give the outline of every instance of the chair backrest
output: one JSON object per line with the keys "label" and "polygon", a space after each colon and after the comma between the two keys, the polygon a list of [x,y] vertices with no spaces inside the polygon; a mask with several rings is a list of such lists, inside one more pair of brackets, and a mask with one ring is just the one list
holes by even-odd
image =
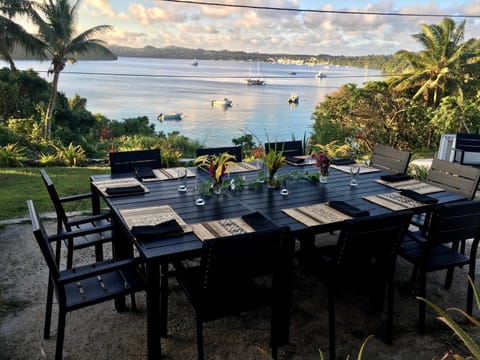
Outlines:
{"label": "chair backrest", "polygon": [[46,187],[52,202],[54,206],[57,218],[57,232],[62,232],[62,224],[68,232],[71,230],[69,224],[67,215],[65,209],[64,209],[59,196],[56,190],[55,186],[53,182],[47,173],[45,169],[40,169],[41,176],[44,183]]}
{"label": "chair backrest", "polygon": [[235,161],[238,162],[242,162],[243,160],[242,151],[242,147],[240,146],[234,146],[230,147],[226,147],[204,148],[200,148],[196,150],[196,156],[211,155],[219,155],[226,152],[230,154],[235,156]]}
{"label": "chair backrest", "polygon": [[280,268],[286,270],[292,266],[294,246],[288,226],[274,229],[204,241],[203,254],[201,261],[202,273],[201,277],[202,291],[208,292],[214,289],[221,289],[222,285],[228,285],[242,283],[242,281],[273,273]]}
{"label": "chair backrest", "polygon": [[383,171],[391,173],[400,173],[405,174],[407,170],[411,155],[411,151],[406,151],[400,150],[380,144],[376,144],[373,151],[370,163],[370,165]]}
{"label": "chair backrest", "polygon": [[162,168],[160,149],[152,149],[150,150],[137,150],[131,151],[115,152],[109,153],[109,161],[111,172],[111,174],[130,173],[134,173],[136,167],[148,167],[154,169]]}
{"label": "chair backrest", "polygon": [[32,200],[28,200],[27,205],[29,213],[33,231],[35,238],[40,248],[45,260],[50,271],[51,276],[54,281],[58,278],[59,274],[59,266],[56,260],[56,258],[47,233],[40,219],[37,211]]}
{"label": "chair backrest", "polygon": [[372,278],[379,276],[384,280],[393,274],[393,270],[396,258],[408,227],[413,213],[409,211],[374,216],[357,218],[345,221],[340,232],[336,248],[336,265],[339,275],[343,275],[343,269],[352,269],[352,264],[357,271],[366,271]]}
{"label": "chair backrest", "polygon": [[272,150],[278,151],[282,151],[283,149],[283,154],[286,156],[297,156],[304,155],[303,145],[302,141],[287,141],[283,142],[277,142],[265,143],[265,152],[267,153],[271,151]]}
{"label": "chair backrest", "polygon": [[432,213],[429,227],[427,231],[427,237],[432,245],[455,242],[474,238],[477,242],[480,234],[480,201],[473,201],[468,200],[437,205]]}
{"label": "chair backrest", "polygon": [[448,191],[463,195],[468,199],[474,199],[480,179],[480,169],[469,166],[437,159],[433,159],[431,167],[428,173],[426,182],[440,187]]}

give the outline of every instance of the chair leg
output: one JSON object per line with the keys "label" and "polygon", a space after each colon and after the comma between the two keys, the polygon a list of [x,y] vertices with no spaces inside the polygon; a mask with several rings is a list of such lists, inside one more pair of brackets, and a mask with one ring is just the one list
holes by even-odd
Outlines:
{"label": "chair leg", "polygon": [[57,360],[61,360],[63,356],[62,354],[63,352],[64,336],[65,332],[66,312],[65,308],[61,305],[59,307],[59,313],[58,322],[57,333],[56,346],[55,359]]}
{"label": "chair leg", "polygon": [[449,289],[451,288],[452,280],[453,282],[454,268],[452,267],[448,269],[447,270],[447,271],[445,279],[444,287],[445,289]]}
{"label": "chair leg", "polygon": [[135,293],[132,293],[131,296],[131,307],[133,312],[136,312],[137,311],[136,302]]}
{"label": "chair leg", "polygon": [[394,302],[394,298],[393,279],[392,279],[388,282],[387,287],[387,319],[386,338],[386,342],[391,345],[393,342],[393,314]]}
{"label": "chair leg", "polygon": [[197,333],[197,346],[198,356],[198,360],[204,360],[204,353],[203,334],[203,324],[198,317],[196,321]]}
{"label": "chair leg", "polygon": [[328,286],[328,302],[329,324],[329,346],[330,360],[336,360],[336,349],[335,342],[336,344],[335,325],[335,298],[334,289]]}
{"label": "chair leg", "polygon": [[165,264],[160,267],[160,302],[161,306],[160,310],[161,314],[160,313],[161,319],[161,335],[166,337],[168,334],[168,278],[169,274],[168,269],[168,264]]}
{"label": "chair leg", "polygon": [[44,333],[44,339],[48,339],[50,336],[51,319],[52,313],[53,291],[53,286],[52,281],[49,274],[49,276],[47,288],[47,293],[46,310],[45,314]]}
{"label": "chair leg", "polygon": [[[426,305],[424,301],[419,301],[419,329],[421,333],[425,333],[426,323]],[[422,270],[420,272],[420,291],[419,296],[423,298],[425,298],[426,294],[426,272]]]}

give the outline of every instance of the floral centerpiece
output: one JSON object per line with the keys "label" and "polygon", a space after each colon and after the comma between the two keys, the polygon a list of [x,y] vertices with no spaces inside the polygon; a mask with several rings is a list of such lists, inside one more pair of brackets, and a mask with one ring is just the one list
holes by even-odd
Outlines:
{"label": "floral centerpiece", "polygon": [[319,169],[320,173],[320,182],[326,183],[329,173],[329,168],[331,164],[333,159],[343,156],[348,155],[351,149],[350,145],[346,143],[342,145],[338,145],[337,141],[333,141],[327,144],[316,144],[312,146],[312,159],[315,160],[316,165]]}
{"label": "floral centerpiece", "polygon": [[227,168],[228,164],[233,163],[236,157],[226,152],[219,155],[203,155],[196,158],[194,162],[195,165],[207,171],[211,178],[212,188],[215,193],[221,193],[225,181],[227,176]]}
{"label": "floral centerpiece", "polygon": [[278,170],[279,169],[284,166],[286,162],[285,157],[283,154],[283,150],[278,150],[276,146],[265,150],[264,158],[264,163],[267,171],[268,183],[268,187],[276,187],[275,175]]}

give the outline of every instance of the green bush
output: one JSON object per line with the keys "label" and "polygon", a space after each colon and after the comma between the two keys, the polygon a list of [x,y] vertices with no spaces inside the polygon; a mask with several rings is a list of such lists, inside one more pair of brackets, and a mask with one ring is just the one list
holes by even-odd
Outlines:
{"label": "green bush", "polygon": [[13,167],[22,166],[24,161],[26,160],[25,152],[25,148],[22,147],[17,144],[7,144],[7,145],[0,147],[0,166],[5,167]]}

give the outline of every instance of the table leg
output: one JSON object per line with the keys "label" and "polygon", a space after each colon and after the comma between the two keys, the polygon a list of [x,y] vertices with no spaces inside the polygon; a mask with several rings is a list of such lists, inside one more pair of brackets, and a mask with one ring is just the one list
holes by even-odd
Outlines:
{"label": "table leg", "polygon": [[167,329],[168,309],[168,264],[164,264],[161,266],[160,279],[160,299],[161,325],[160,332],[161,330],[161,336],[167,337],[168,333]]}
{"label": "table leg", "polygon": [[92,194],[92,200],[91,198],[92,204],[92,214],[97,215],[95,214],[100,214],[101,211],[100,206],[100,196],[96,187],[91,183],[90,190]]}
{"label": "table leg", "polygon": [[147,263],[146,267],[147,277],[147,336],[148,358],[149,360],[158,359],[161,357],[161,340],[160,336],[161,332],[160,303],[160,270],[158,265]]}

